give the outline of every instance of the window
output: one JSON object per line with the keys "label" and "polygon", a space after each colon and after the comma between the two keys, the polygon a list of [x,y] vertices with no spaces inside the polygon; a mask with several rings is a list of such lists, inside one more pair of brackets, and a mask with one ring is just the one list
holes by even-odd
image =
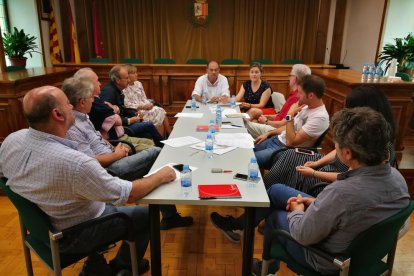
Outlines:
{"label": "window", "polygon": [[7,9],[7,4],[6,0],[0,0],[0,24],[1,32],[9,32],[8,16]]}

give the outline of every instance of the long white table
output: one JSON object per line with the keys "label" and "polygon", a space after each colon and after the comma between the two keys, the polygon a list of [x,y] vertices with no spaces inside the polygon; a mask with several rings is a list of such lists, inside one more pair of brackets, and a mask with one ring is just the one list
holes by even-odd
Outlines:
{"label": "long white table", "polygon": [[[245,207],[246,221],[244,233],[242,275],[251,275],[251,263],[253,255],[254,242],[254,207],[268,207],[270,203],[262,180],[253,186],[244,181],[233,179],[235,173],[247,174],[248,163],[254,154],[252,149],[246,149],[238,148],[222,155],[213,154],[213,158],[207,158],[204,152],[185,146],[177,148],[165,145],[151,169],[152,172],[169,163],[177,163],[188,164],[198,169],[192,172],[192,180],[193,188],[191,196],[183,198],[179,180],[161,186],[137,202],[149,204],[150,220],[151,267],[152,275],[161,275],[161,254],[159,221],[160,223],[159,206],[160,204],[207,205],[232,206]],[[171,133],[170,138],[174,138],[186,136],[192,136],[204,141],[207,132],[196,132],[196,126],[202,124],[208,124],[211,119],[216,117],[210,110],[209,105],[205,106],[198,103],[197,112],[184,107],[183,112],[203,113],[203,117],[198,119],[194,118],[178,118]],[[232,184],[236,183],[243,197],[236,199],[222,199],[200,200],[198,196],[198,184]],[[242,127],[235,129],[222,129],[220,133],[247,133],[246,129]],[[233,171],[233,173],[211,173],[211,168],[220,168]],[[224,121],[231,121],[233,124],[243,126],[243,122],[241,118],[226,119]],[[190,105],[189,100],[186,105]]]}

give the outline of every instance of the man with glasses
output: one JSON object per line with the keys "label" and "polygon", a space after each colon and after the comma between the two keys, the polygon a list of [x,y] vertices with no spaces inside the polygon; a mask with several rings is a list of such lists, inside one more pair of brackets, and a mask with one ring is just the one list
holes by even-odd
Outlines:
{"label": "man with glasses", "polygon": [[305,76],[311,74],[311,69],[307,65],[301,64],[294,64],[289,75],[289,86],[291,91],[285,103],[282,107],[278,114],[274,115],[261,115],[258,119],[258,123],[254,122],[246,121],[246,127],[249,133],[255,138],[265,133],[273,130],[286,124],[285,118],[291,106],[297,102],[298,102],[299,98],[298,82]]}

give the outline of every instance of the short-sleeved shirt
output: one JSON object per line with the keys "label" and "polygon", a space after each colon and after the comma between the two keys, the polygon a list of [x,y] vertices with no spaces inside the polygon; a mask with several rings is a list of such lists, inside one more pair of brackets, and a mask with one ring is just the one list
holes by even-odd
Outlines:
{"label": "short-sleeved shirt", "polygon": [[54,228],[60,230],[100,216],[104,211],[105,203],[122,204],[128,200],[132,187],[132,183],[112,176],[94,159],[76,150],[78,143],[30,128],[18,131],[9,135],[3,143],[0,149],[0,175],[8,178],[7,184],[11,190],[34,203],[48,215]]}
{"label": "short-sleeved shirt", "polygon": [[197,95],[201,96],[202,92],[206,92],[207,98],[208,100],[212,98],[213,97],[218,97],[223,96],[230,97],[229,86],[228,81],[226,77],[220,74],[219,75],[215,83],[212,84],[208,79],[207,74],[204,75],[199,77],[196,82],[195,85],[194,90],[191,95]]}
{"label": "short-sleeved shirt", "polygon": [[[298,146],[305,146],[303,147],[313,146],[315,141],[328,129],[329,125],[329,115],[324,104],[316,108],[310,109],[306,106],[295,116],[294,121],[294,128],[297,133],[302,128],[306,134],[314,139],[306,141]],[[284,130],[278,137],[279,141],[286,145],[286,130]]]}
{"label": "short-sleeved shirt", "polygon": [[299,90],[297,89],[290,93],[286,101],[279,112],[275,117],[274,121],[279,121],[284,120],[291,106],[297,102],[298,102],[299,98]]}
{"label": "short-sleeved shirt", "polygon": [[[252,104],[259,104],[262,95],[267,89],[271,88],[270,84],[267,82],[262,80],[260,85],[258,89],[254,92],[251,85],[251,80],[249,80],[243,83],[243,87],[245,91],[244,96],[245,102]],[[274,108],[274,106],[271,97],[269,97],[268,101],[264,107],[262,108]]]}

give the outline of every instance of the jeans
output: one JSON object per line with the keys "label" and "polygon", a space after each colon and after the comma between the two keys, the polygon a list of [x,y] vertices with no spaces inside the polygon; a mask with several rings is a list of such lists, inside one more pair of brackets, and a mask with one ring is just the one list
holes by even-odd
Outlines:
{"label": "jeans", "polygon": [[[102,245],[102,250],[105,250],[109,239],[114,235],[118,235],[127,232],[127,227],[124,221],[118,218],[115,218],[103,224],[98,225],[83,230],[70,236],[65,236],[59,244],[60,250],[62,253],[73,254],[84,254],[94,248],[98,248]],[[137,256],[137,261],[140,261],[143,257],[147,248],[149,240],[148,208],[140,206],[114,206],[106,203],[105,209],[101,216],[116,212],[121,212],[126,214],[132,219],[134,228],[134,238],[136,246]],[[128,243],[123,242],[113,262],[119,267],[130,267],[130,255]]]}
{"label": "jeans", "polygon": [[271,158],[274,152],[278,150],[286,147],[278,138],[277,136],[274,136],[267,139],[261,143],[256,145],[255,144],[254,152],[259,166],[266,169],[270,169],[272,165],[272,161]]}
{"label": "jeans", "polygon": [[164,145],[160,141],[164,140],[165,139],[161,136],[156,128],[153,123],[149,122],[138,122],[130,125],[128,127],[134,132],[135,136],[147,138],[148,136],[152,138],[156,146],[161,147]]}
{"label": "jeans", "polygon": [[[272,229],[281,229],[289,232],[289,224],[287,218],[288,213],[286,210],[286,206],[287,200],[291,197],[296,197],[299,193],[304,197],[312,197],[309,195],[282,184],[274,184],[269,188],[268,192],[269,198],[271,202],[271,207],[274,211],[266,218],[265,235]],[[312,268],[306,261],[304,248],[293,242],[284,238],[278,237],[279,241],[285,249],[297,262],[306,267],[312,269]],[[276,260],[276,264],[277,270],[279,267],[280,260]],[[268,271],[274,273],[275,271]]]}
{"label": "jeans", "polygon": [[113,175],[117,176],[122,179],[131,181],[142,177],[147,174],[152,166],[161,150],[161,149],[157,147],[153,147],[144,150],[137,153],[120,159],[114,162],[107,167],[107,171]]}

